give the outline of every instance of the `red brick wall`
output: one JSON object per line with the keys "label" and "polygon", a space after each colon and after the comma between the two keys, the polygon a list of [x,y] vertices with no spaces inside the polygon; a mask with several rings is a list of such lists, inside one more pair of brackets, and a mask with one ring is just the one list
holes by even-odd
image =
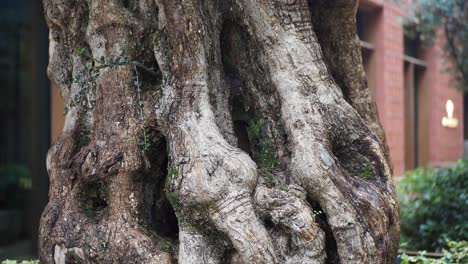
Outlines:
{"label": "red brick wall", "polygon": [[[436,44],[427,50],[426,60],[428,64],[427,71],[427,86],[430,92],[430,113],[429,136],[429,164],[437,165],[453,161],[463,156],[463,95],[450,85],[450,76],[444,72],[444,66],[441,56],[444,52],[440,49],[444,45],[440,37]],[[447,115],[445,106],[448,99],[452,100],[455,106],[454,117],[458,119],[459,124],[457,128],[446,128],[441,125],[442,118]]]}
{"label": "red brick wall", "polygon": [[375,25],[368,25],[375,27],[374,35],[371,40],[375,48],[373,54],[376,64],[375,75],[375,98],[378,106],[379,116],[385,131],[395,175],[399,175],[403,173],[404,169],[404,106],[404,99],[403,58],[403,30],[400,23],[398,22],[399,10],[387,4],[383,4],[381,8],[375,10],[374,12],[380,12]]}
{"label": "red brick wall", "polygon": [[[374,76],[368,76],[372,81],[375,99],[377,103],[380,119],[386,134],[395,175],[402,175],[406,169],[405,164],[405,113],[404,62],[404,33],[400,18],[405,15],[404,10],[386,1],[374,0],[360,0],[360,6],[364,8],[372,8],[376,15],[375,24],[366,26],[375,28],[369,41],[375,46],[372,55],[375,69],[369,70]],[[462,112],[463,106],[462,95],[449,85],[450,76],[442,72],[442,60],[438,48],[442,46],[439,40],[435,45],[425,52],[425,58],[427,65],[423,79],[423,89],[427,89],[429,112],[428,123],[424,129],[428,129],[428,146],[423,147],[428,150],[428,164],[419,165],[436,165],[454,161],[463,156],[463,119]],[[453,100],[455,107],[455,116],[460,121],[457,129],[444,128],[441,124],[442,118],[446,115],[445,106],[447,99]]]}

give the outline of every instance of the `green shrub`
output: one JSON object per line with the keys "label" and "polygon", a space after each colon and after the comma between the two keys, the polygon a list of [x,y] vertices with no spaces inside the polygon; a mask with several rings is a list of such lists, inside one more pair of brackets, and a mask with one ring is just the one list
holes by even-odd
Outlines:
{"label": "green shrub", "polygon": [[5,264],[39,264],[39,261],[37,260],[24,261],[10,260],[6,259],[8,260],[4,260],[0,263]]}
{"label": "green shrub", "polygon": [[402,178],[398,184],[398,193],[400,201],[401,213],[401,244],[403,248],[414,250],[421,250],[436,251],[441,249],[448,240],[459,241],[466,240],[468,235],[468,198],[467,194],[468,182],[468,159],[458,161],[456,165],[448,168],[439,168],[435,169],[427,168],[420,168],[408,173]]}
{"label": "green shrub", "polygon": [[443,249],[443,257],[439,259],[435,259],[426,257],[426,251],[419,252],[419,256],[411,256],[405,255],[400,256],[401,260],[400,264],[449,264],[447,263],[454,264],[464,264],[468,263],[468,241],[463,241],[459,242],[450,241],[448,244],[448,250]]}
{"label": "green shrub", "polygon": [[0,165],[0,208],[14,208],[19,209],[23,208],[26,201],[28,197],[27,192],[31,189],[32,185],[31,175],[30,171],[26,166],[18,165],[10,164],[12,165]]}

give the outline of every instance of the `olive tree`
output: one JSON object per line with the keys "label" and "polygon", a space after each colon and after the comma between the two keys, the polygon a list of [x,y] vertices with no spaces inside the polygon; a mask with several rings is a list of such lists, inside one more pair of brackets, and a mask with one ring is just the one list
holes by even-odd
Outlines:
{"label": "olive tree", "polygon": [[65,126],[61,135],[48,154],[47,163],[50,180],[49,202],[42,215],[40,230],[40,260],[48,263],[394,263],[399,242],[399,213],[385,139],[362,65],[359,42],[356,35],[355,16],[358,1],[286,0],[44,0],[46,17],[50,31],[50,63],[48,69],[50,79],[58,87],[67,106]]}

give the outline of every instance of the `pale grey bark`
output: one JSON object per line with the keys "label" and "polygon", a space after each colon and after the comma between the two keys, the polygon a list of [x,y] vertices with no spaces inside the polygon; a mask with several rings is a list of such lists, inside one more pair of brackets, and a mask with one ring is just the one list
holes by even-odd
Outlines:
{"label": "pale grey bark", "polygon": [[[48,155],[48,168],[51,181],[50,200],[41,220],[41,260],[46,263],[280,263],[393,263],[398,245],[399,227],[398,209],[384,138],[363,73],[355,32],[342,31],[355,27],[338,27],[354,23],[355,1],[271,1],[237,0],[225,1],[121,0],[45,0],[46,14],[51,31],[49,76],[59,87],[67,105],[73,104],[78,94],[79,104],[70,108],[63,133]],[[79,76],[90,62],[73,52],[80,47],[94,57],[117,58],[123,49],[131,61],[138,61],[138,65],[126,65],[103,69],[89,88],[83,91],[83,83],[69,81]],[[348,48],[341,63],[335,63],[331,46]],[[322,34],[324,27],[334,32],[328,36]]]}

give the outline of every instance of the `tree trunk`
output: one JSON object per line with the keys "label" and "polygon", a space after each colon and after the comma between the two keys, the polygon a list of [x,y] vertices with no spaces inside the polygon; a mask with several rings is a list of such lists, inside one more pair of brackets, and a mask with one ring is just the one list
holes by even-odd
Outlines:
{"label": "tree trunk", "polygon": [[66,122],[61,136],[49,152],[47,162],[50,179],[50,200],[42,216],[40,231],[40,258],[43,263],[394,263],[399,243],[399,211],[384,137],[361,63],[360,49],[355,27],[357,1],[295,0],[66,0],[44,0],[46,16],[50,30],[50,54],[49,77],[60,90],[67,107]]}

